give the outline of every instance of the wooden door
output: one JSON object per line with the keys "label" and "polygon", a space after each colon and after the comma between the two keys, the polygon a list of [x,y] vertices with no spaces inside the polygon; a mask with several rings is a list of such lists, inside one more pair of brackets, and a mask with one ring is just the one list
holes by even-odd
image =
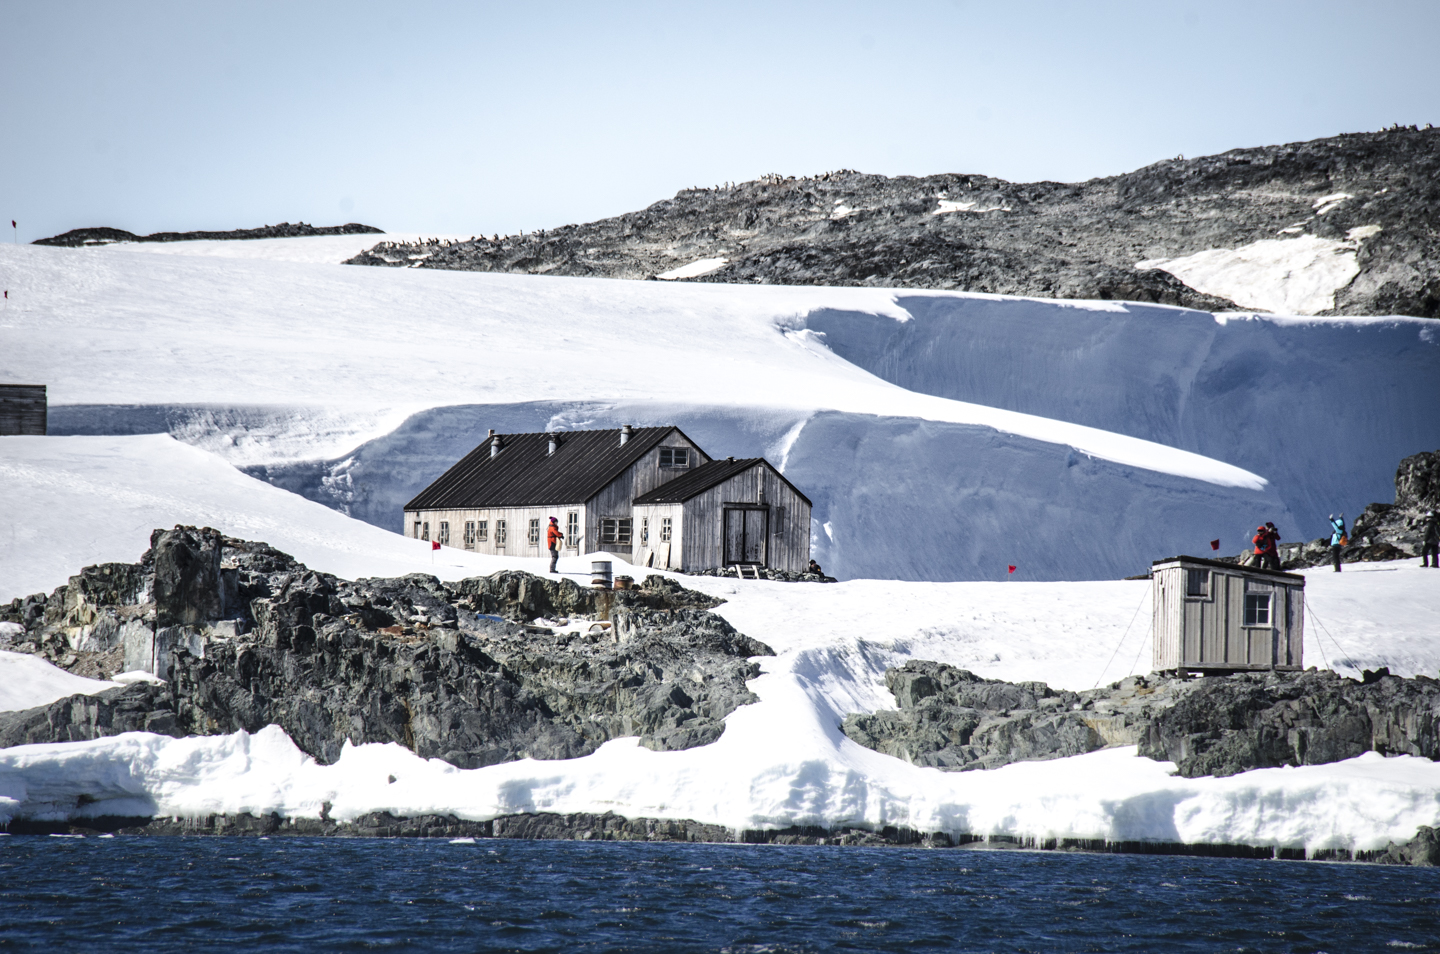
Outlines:
{"label": "wooden door", "polygon": [[726,565],[745,564],[766,565],[768,532],[768,510],[757,508],[738,508],[727,508],[723,511],[724,531],[724,561]]}

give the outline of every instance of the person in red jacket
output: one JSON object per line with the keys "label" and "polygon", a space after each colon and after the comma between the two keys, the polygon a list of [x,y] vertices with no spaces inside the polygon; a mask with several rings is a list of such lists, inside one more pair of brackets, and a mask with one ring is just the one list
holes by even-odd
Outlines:
{"label": "person in red jacket", "polygon": [[550,562],[549,573],[556,573],[558,560],[560,553],[560,548],[564,540],[564,533],[560,528],[556,517],[550,516],[546,537],[550,555]]}
{"label": "person in red jacket", "polygon": [[1271,522],[1257,528],[1257,533],[1253,539],[1256,561],[1262,569],[1281,570],[1276,544],[1280,537],[1278,531]]}

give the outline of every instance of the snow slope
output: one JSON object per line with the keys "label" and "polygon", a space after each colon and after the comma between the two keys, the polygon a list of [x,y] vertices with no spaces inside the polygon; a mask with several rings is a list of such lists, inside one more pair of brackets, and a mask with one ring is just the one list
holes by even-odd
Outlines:
{"label": "snow slope", "polygon": [[178,242],[115,243],[98,247],[94,250],[115,250],[153,254],[278,261],[317,264],[339,264],[382,242],[391,241],[409,243],[431,239],[467,240],[473,236],[437,235],[414,233],[363,234],[236,240],[201,240]]}

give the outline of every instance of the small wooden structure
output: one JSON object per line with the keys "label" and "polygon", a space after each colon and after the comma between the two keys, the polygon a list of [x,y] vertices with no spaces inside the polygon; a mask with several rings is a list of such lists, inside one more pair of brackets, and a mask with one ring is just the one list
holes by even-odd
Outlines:
{"label": "small wooden structure", "polygon": [[691,570],[736,566],[752,566],[802,572],[808,567],[811,501],[763,458],[731,459],[707,463],[634,499],[634,511],[641,538],[634,557],[637,565]]}
{"label": "small wooden structure", "polygon": [[47,432],[47,391],[45,385],[0,384],[0,435],[27,435],[44,436]]}
{"label": "small wooden structure", "polygon": [[1158,671],[1221,673],[1262,670],[1303,670],[1304,576],[1297,574],[1268,570],[1189,556],[1179,556],[1153,562],[1151,573],[1153,585],[1153,670]]}

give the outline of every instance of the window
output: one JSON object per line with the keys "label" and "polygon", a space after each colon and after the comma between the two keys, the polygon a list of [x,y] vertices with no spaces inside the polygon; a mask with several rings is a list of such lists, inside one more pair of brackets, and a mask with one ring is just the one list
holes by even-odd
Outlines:
{"label": "window", "polygon": [[540,522],[539,518],[530,518],[528,524],[527,538],[530,546],[538,547],[540,540]]}
{"label": "window", "polygon": [[429,525],[428,521],[421,524],[421,530],[420,539],[428,541],[430,540]]}
{"label": "window", "polygon": [[1186,596],[1204,598],[1209,596],[1210,570],[1187,568],[1186,573]]}
{"label": "window", "polygon": [[783,535],[785,520],[785,508],[781,506],[772,507],[771,516],[771,532],[777,538]]}
{"label": "window", "polygon": [[506,521],[498,518],[495,522],[495,543],[496,547],[505,547],[507,535]]}
{"label": "window", "polygon": [[632,518],[601,518],[601,543],[610,545],[627,546],[631,545],[632,529]]}
{"label": "window", "polygon": [[448,521],[441,521],[438,525],[438,542],[443,546],[448,546],[450,541],[449,529],[449,525]]}
{"label": "window", "polygon": [[660,466],[681,468],[688,467],[689,463],[688,448],[661,447],[660,452]]}
{"label": "window", "polygon": [[475,549],[476,537],[475,521],[466,521],[464,527],[464,534],[463,543],[464,549],[471,550]]}
{"label": "window", "polygon": [[661,518],[660,537],[660,542],[671,542],[672,538],[672,518],[668,517]]}
{"label": "window", "polygon": [[578,548],[580,536],[579,521],[579,513],[575,511],[571,511],[567,513],[566,522],[566,543],[569,548]]}
{"label": "window", "polygon": [[422,527],[422,523],[419,521],[414,521],[414,529],[413,536],[417,539],[421,539]]}
{"label": "window", "polygon": [[1245,594],[1244,601],[1244,626],[1271,626],[1271,594]]}
{"label": "window", "polygon": [[648,517],[641,519],[640,542],[643,547],[649,544],[648,522]]}
{"label": "window", "polygon": [[477,541],[483,542],[488,540],[488,521],[478,521],[476,527]]}

